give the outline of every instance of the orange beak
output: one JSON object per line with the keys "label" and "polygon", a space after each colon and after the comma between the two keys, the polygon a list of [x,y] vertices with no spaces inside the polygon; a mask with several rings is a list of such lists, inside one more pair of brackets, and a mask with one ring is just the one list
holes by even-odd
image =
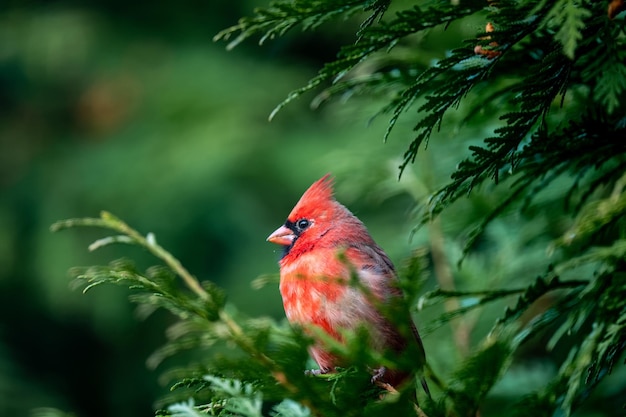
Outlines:
{"label": "orange beak", "polygon": [[286,246],[290,246],[296,237],[293,231],[287,227],[283,225],[273,232],[267,239],[267,241],[280,245]]}

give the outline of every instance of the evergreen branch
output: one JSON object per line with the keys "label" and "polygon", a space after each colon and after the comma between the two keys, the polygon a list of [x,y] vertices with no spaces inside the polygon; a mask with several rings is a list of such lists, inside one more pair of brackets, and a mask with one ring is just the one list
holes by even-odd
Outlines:
{"label": "evergreen branch", "polygon": [[[413,163],[421,144],[427,141],[435,128],[439,128],[445,115],[449,109],[458,107],[465,96],[477,85],[488,77],[497,61],[513,46],[519,42],[536,28],[536,17],[519,20],[520,12],[524,13],[525,8],[516,3],[504,1],[499,3],[498,16],[508,22],[510,27],[506,30],[491,32],[479,37],[479,44],[494,43],[498,45],[498,55],[492,60],[479,56],[467,47],[452,52],[452,56],[443,60],[420,75],[415,84],[406,89],[399,100],[387,107],[393,109],[393,113],[386,136],[394,126],[400,114],[420,96],[425,96],[426,102],[417,110],[428,114],[413,128],[417,133],[404,155],[404,160],[400,167],[400,175],[409,164]],[[473,151],[480,169],[464,178],[461,182],[474,178],[462,193],[468,192],[489,174],[497,180],[497,174],[503,160],[506,161],[509,153],[504,146],[499,152],[483,152],[483,148],[473,147]],[[533,125],[534,114],[527,118],[521,118],[513,122],[523,128],[525,124]],[[458,167],[457,175],[470,165],[469,161],[464,161],[465,167]],[[488,148],[493,148],[494,139],[486,139]],[[455,182],[450,185],[450,189],[457,189],[461,183]],[[528,85],[524,85],[524,92]]]}
{"label": "evergreen branch", "polygon": [[203,412],[203,407],[197,407],[192,397],[188,401],[179,403],[173,404],[168,407],[168,416],[173,417],[203,417],[207,415],[207,413]]}
{"label": "evergreen branch", "polygon": [[[626,324],[624,318],[626,309],[621,301],[626,294],[626,285],[621,276],[625,271],[611,268],[591,282],[581,291],[569,294],[556,305],[534,319],[526,335],[538,330],[538,323],[543,327],[565,317],[566,319],[556,331],[549,343],[549,349],[566,335],[583,333],[583,340],[572,347],[569,356],[562,364],[556,379],[544,392],[550,393],[549,402],[551,406],[559,405],[566,416],[570,415],[588,396],[601,379],[608,374],[626,347]],[[593,322],[590,332],[582,328]],[[541,396],[546,400],[545,394]]]}
{"label": "evergreen branch", "polygon": [[[541,393],[524,400],[533,406],[543,404],[544,410],[559,406],[568,417],[585,399],[602,378],[608,374],[626,347],[626,307],[623,302],[626,296],[626,283],[623,279],[623,260],[626,255],[626,246],[622,240],[618,240],[611,247],[590,249],[587,253],[558,264],[548,273],[547,278],[541,278],[520,297],[516,307],[507,311],[494,330],[504,330],[502,326],[520,317],[522,312],[541,296],[551,289],[573,287],[566,291],[556,303],[530,320],[514,339],[514,344],[519,345],[530,337],[560,321],[546,348],[551,349],[567,335],[581,334],[583,340],[572,347],[569,357],[564,361],[554,382]],[[560,281],[557,275],[586,264],[595,264],[600,272],[590,281]],[[591,333],[584,329],[592,323]]]}
{"label": "evergreen branch", "polygon": [[[486,139],[484,147],[469,147],[473,154],[471,158],[462,162],[452,176],[453,181],[436,194],[430,213],[437,213],[449,203],[470,192],[477,185],[491,177],[497,184],[502,172],[521,172],[528,180],[526,186],[532,183],[529,179],[545,177],[547,173],[546,167],[551,170],[553,166],[546,159],[547,155],[561,166],[570,162],[562,155],[574,155],[581,160],[575,165],[570,163],[568,170],[575,172],[588,166],[597,166],[616,155],[616,152],[602,153],[596,151],[586,153],[577,148],[590,144],[579,130],[584,129],[584,134],[600,139],[600,143],[605,142],[612,136],[605,136],[593,131],[591,127],[587,129],[579,124],[573,123],[568,133],[560,134],[549,133],[544,122],[553,102],[559,94],[563,97],[570,83],[572,71],[576,69],[575,64],[560,53],[554,45],[542,47],[549,52],[529,69],[530,76],[512,88],[512,95],[518,97],[512,102],[519,106],[520,111],[505,114],[501,119],[507,122],[505,126],[495,130],[498,136]],[[599,29],[601,23],[596,19],[586,25],[588,34],[581,47],[586,54],[589,50],[598,51],[596,39],[592,34]],[[614,49],[615,42],[606,42],[610,46],[603,52],[613,58],[619,55]],[[616,29],[606,28],[600,32],[604,38],[611,36],[618,38],[615,34]],[[537,139],[527,145],[524,143],[531,132]],[[609,87],[621,91],[621,81]],[[608,123],[599,130],[610,130],[612,124]],[[573,137],[583,137],[583,141],[566,140]],[[532,28],[536,19],[528,21],[528,28]],[[590,66],[597,66],[597,60],[590,59]],[[520,195],[524,188],[518,188],[515,193]],[[504,36],[500,34],[501,38],[511,40],[510,35]],[[493,32],[494,39],[498,39],[498,32]],[[536,16],[546,15],[546,9]],[[506,94],[506,90],[500,90],[499,94]],[[611,147],[622,147],[614,143]]]}
{"label": "evergreen branch", "polygon": [[626,166],[626,160],[622,160],[609,169],[602,172],[590,181],[586,189],[579,199],[578,203],[574,208],[574,212],[580,212],[583,206],[588,203],[593,193],[604,186],[613,182],[621,175],[625,172]]}
{"label": "evergreen branch", "polygon": [[555,268],[555,272],[560,273],[577,268],[584,265],[593,264],[600,264],[601,262],[609,260],[615,262],[615,261],[626,258],[626,239],[618,239],[609,246],[603,247],[594,247],[590,249],[585,253],[581,255],[573,257],[559,264]]}
{"label": "evergreen branch", "polygon": [[504,373],[510,364],[514,350],[507,338],[503,337],[499,339],[488,339],[484,345],[469,358],[465,362],[454,374],[453,380],[454,384],[447,393],[453,401],[454,415],[465,416],[472,416],[476,415],[484,398]]}
{"label": "evergreen branch", "polygon": [[164,274],[156,274],[148,270],[146,274],[139,273],[131,262],[123,259],[111,262],[109,266],[94,266],[86,268],[73,268],[71,272],[84,287],[83,294],[96,286],[107,283],[127,286],[131,289],[144,291],[143,293],[132,295],[130,300],[141,303],[149,301],[150,305],[164,308],[182,318],[188,318],[191,311],[194,315],[210,321],[215,320],[218,315],[217,311],[222,307],[224,297],[217,291],[212,292],[210,299],[204,300],[190,297],[186,294],[182,294],[172,284],[172,280]]}
{"label": "evergreen branch", "polygon": [[[246,363],[247,373],[252,372],[253,366],[258,380],[266,384],[265,391],[279,391],[281,396],[295,397],[312,415],[337,415],[339,409],[336,404],[328,404],[326,387],[322,386],[313,389],[314,383],[302,373],[300,366],[293,367],[294,360],[301,356],[310,342],[293,332],[284,340],[277,336],[276,330],[270,321],[261,324],[259,320],[250,320],[243,325],[226,310],[224,297],[212,283],[204,283],[202,288],[207,297],[191,296],[179,292],[174,284],[176,275],[172,267],[180,264],[173,256],[160,247],[150,251],[162,260],[168,260],[167,267],[152,267],[145,273],[139,273],[132,264],[126,261],[117,261],[106,267],[78,268],[78,278],[87,285],[87,290],[103,283],[123,284],[139,292],[131,296],[132,301],[148,306],[144,311],[149,313],[157,307],[165,308],[180,317],[182,321],[168,330],[169,342],[148,360],[149,366],[157,366],[163,359],[186,349],[211,347],[218,341],[233,343],[253,360]],[[334,347],[348,357],[356,357],[357,363],[374,363],[416,371],[423,366],[423,360],[416,363],[415,358],[423,353],[420,347],[409,348],[401,356],[372,352],[366,340],[368,333],[359,330],[352,336],[346,334],[346,347],[336,342]],[[154,237],[143,238],[140,234],[118,219],[105,213],[100,219],[76,219],[59,222],[52,226],[53,230],[79,226],[95,226],[123,233],[127,238],[100,239],[109,243],[131,243],[144,247],[157,245]],[[249,406],[239,409],[246,401],[238,399],[231,404],[223,398],[201,406],[188,405],[173,413],[188,413],[225,410],[255,417],[260,405],[255,402],[253,407]],[[378,395],[380,388],[371,384],[371,374],[363,367],[358,374],[358,378],[344,377],[333,382],[345,390],[345,384],[358,380],[367,394],[363,399]],[[232,373],[233,364],[226,367]],[[297,342],[297,353],[292,345]],[[268,351],[273,353],[273,357],[266,355]],[[280,388],[270,388],[277,383]],[[220,368],[226,365],[216,363]]]}
{"label": "evergreen branch", "polygon": [[[553,305],[533,318],[513,339],[513,346],[517,346],[532,336],[556,323],[561,322],[548,344],[548,349],[552,349],[558,341],[566,335],[581,333],[584,339],[579,343],[575,343],[552,383],[541,392],[527,397],[523,400],[524,414],[533,413],[533,408],[540,407],[542,411],[555,409],[558,405],[567,417],[582,403],[601,379],[609,373],[614,364],[626,347],[626,321],[624,317],[626,309],[621,301],[626,294],[626,283],[615,275],[623,275],[618,262],[618,266],[609,267],[602,275],[590,281],[564,281],[559,284],[571,284],[572,289],[568,291]],[[499,330],[500,335],[507,329],[501,326],[515,318],[550,287],[560,283],[554,275],[550,281],[540,280],[520,298],[517,306],[506,314],[494,330]],[[594,323],[590,333],[583,329],[592,322]]]}
{"label": "evergreen branch", "polygon": [[[202,287],[196,278],[191,275],[182,265],[179,261],[157,243],[154,235],[149,234],[145,237],[129,226],[118,218],[107,212],[102,211],[100,219],[89,218],[77,219],[72,219],[56,222],[51,227],[52,232],[72,227],[81,226],[98,227],[113,230],[127,236],[123,240],[118,237],[106,241],[115,242],[132,243],[145,248],[156,257],[164,262],[184,281],[187,286],[203,300],[209,300],[209,295]],[[90,246],[91,250],[96,249],[102,245],[100,244]]]}
{"label": "evergreen branch", "polygon": [[[600,119],[592,120],[590,115],[585,115],[578,121],[573,121],[561,131],[549,133],[542,129],[533,135],[531,140],[520,153],[520,163],[517,171],[524,176],[518,181],[529,181],[537,184],[528,192],[522,207],[527,207],[541,189],[546,188],[550,183],[563,174],[568,173],[574,178],[570,187],[564,198],[565,207],[568,207],[575,190],[580,188],[582,192],[579,202],[572,210],[578,212],[594,191],[605,184],[609,184],[614,181],[622,174],[625,163],[620,156],[626,149],[621,143],[612,139],[626,133],[626,129],[613,126],[607,121]],[[596,173],[595,179],[592,175],[586,184],[582,182],[583,176],[594,169]],[[608,163],[613,161],[613,167]]]}
{"label": "evergreen branch", "polygon": [[[608,25],[598,22],[594,28],[597,34],[583,41],[580,46],[582,56],[579,62],[581,79],[591,87],[592,95],[594,101],[601,104],[606,110],[607,114],[617,114],[616,110],[623,106],[623,93],[626,89],[626,70],[623,64],[626,60],[626,53],[624,35],[625,29],[624,25]],[[599,42],[603,47],[597,47]]]}
{"label": "evergreen branch", "polygon": [[563,396],[560,402],[560,406],[563,411],[565,416],[569,417],[573,411],[574,407],[579,405],[588,395],[588,389],[580,387],[584,380],[584,375],[588,372],[588,368],[591,363],[599,341],[605,329],[601,323],[593,327],[590,333],[586,336],[581,344],[571,350],[568,359],[564,363],[559,372],[567,380],[566,389],[562,389]]}
{"label": "evergreen branch", "polygon": [[524,292],[527,288],[518,288],[520,289],[500,290],[490,290],[468,291],[453,291],[438,289],[429,292],[423,295],[418,302],[418,309],[420,310],[425,307],[438,303],[442,299],[454,297],[456,298],[461,297],[484,297],[488,299],[496,299],[518,294]]}
{"label": "evergreen branch", "polygon": [[372,14],[363,22],[362,29],[366,28],[383,15],[391,0],[333,0],[329,1],[303,0],[290,1],[284,0],[272,1],[267,8],[256,8],[254,17],[244,17],[240,19],[238,24],[222,31],[214,36],[214,41],[225,40],[238,33],[237,37],[228,44],[227,49],[232,49],[245,40],[254,35],[263,34],[258,44],[262,44],[267,40],[282,36],[298,25],[302,25],[304,30],[310,30],[335,17],[342,15],[346,18],[358,12],[372,10]]}
{"label": "evergreen branch", "polygon": [[[407,64],[399,60],[381,58],[380,60],[373,56],[362,67],[372,66],[372,69],[362,70],[360,65],[358,65],[340,81],[326,88],[311,101],[311,108],[315,109],[319,108],[322,104],[331,99],[340,96],[343,101],[349,98],[358,94],[375,93],[378,91],[387,91],[393,84],[403,85],[414,79],[418,73],[415,69],[407,68]],[[375,119],[382,111],[371,117],[371,120]],[[380,61],[379,65],[376,61]]]}
{"label": "evergreen branch", "polygon": [[516,87],[520,93],[518,101],[521,111],[507,114],[502,117],[506,125],[495,130],[498,136],[485,139],[486,147],[469,147],[472,151],[472,158],[464,160],[452,175],[452,181],[437,194],[434,212],[438,212],[447,204],[470,192],[477,185],[490,177],[498,184],[502,169],[513,172],[522,161],[520,145],[535,126],[539,122],[544,118],[556,96],[564,91],[569,73],[569,65],[561,54],[550,54],[533,69],[529,70],[533,75],[528,77],[524,82]]}
{"label": "evergreen branch", "polygon": [[622,63],[626,60],[626,53],[616,53],[617,57],[609,62],[605,67],[602,74],[598,80],[596,88],[594,92],[594,99],[603,104],[609,114],[615,113],[616,110],[622,106],[622,98],[626,89],[626,69]]}
{"label": "evergreen branch", "polygon": [[[161,283],[154,282],[145,276],[136,272],[133,266],[123,262],[114,262],[111,267],[94,267],[83,269],[79,277],[89,283],[85,291],[103,283],[112,283],[119,284],[129,282],[131,289],[140,289],[152,294],[137,297],[133,299],[142,302],[146,301],[166,308],[182,317],[186,317],[190,311],[202,318],[211,320],[215,319],[224,324],[231,340],[245,352],[261,363],[286,390],[292,393],[298,392],[298,388],[291,383],[276,362],[270,358],[257,348],[254,342],[245,333],[242,328],[223,307],[223,299],[216,299],[215,292],[211,294],[204,289],[196,279],[182,265],[173,255],[157,244],[153,234],[145,237],[122,221],[108,212],[102,212],[100,218],[69,219],[54,223],[51,227],[52,232],[64,229],[83,226],[104,228],[121,233],[129,239],[116,238],[105,240],[111,242],[131,243],[145,248],[156,257],[164,262],[173,271],[179,276],[209,310],[199,308],[194,301],[179,294],[169,293]],[[211,313],[216,311],[215,316]]]}
{"label": "evergreen branch", "polygon": [[222,397],[227,399],[222,405],[223,410],[233,415],[245,417],[262,417],[262,407],[263,403],[261,393],[255,390],[251,384],[240,381],[236,379],[227,379],[221,378],[211,375],[205,375],[204,379],[209,382],[211,389],[217,392]]}
{"label": "evergreen branch", "polygon": [[592,16],[592,12],[585,7],[585,0],[557,0],[552,6],[541,25],[542,28],[547,27],[553,30],[556,30],[555,39],[561,43],[564,55],[573,60],[578,42],[583,38],[582,31],[586,26],[586,19]]}
{"label": "evergreen branch", "polygon": [[382,22],[379,25],[365,28],[360,31],[359,40],[355,44],[343,46],[339,52],[336,60],[327,64],[303,87],[290,92],[287,98],[276,107],[269,116],[270,120],[286,105],[303,94],[315,88],[325,82],[331,80],[333,84],[337,83],[352,69],[378,51],[389,51],[402,39],[409,35],[447,24],[482,9],[486,6],[483,1],[471,0],[460,5],[435,3],[429,5],[425,7],[415,6],[411,9],[399,11],[394,20],[388,23]]}
{"label": "evergreen branch", "polygon": [[518,298],[515,306],[506,308],[503,316],[498,319],[495,324],[494,329],[495,330],[517,319],[526,311],[528,307],[542,296],[552,291],[557,290],[571,288],[576,289],[588,284],[588,281],[571,280],[561,281],[558,276],[552,271],[544,277],[541,276],[536,278],[532,285],[528,286]]}
{"label": "evergreen branch", "polygon": [[[513,184],[507,197],[494,209],[473,229],[464,245],[462,255],[458,262],[460,266],[465,257],[479,237],[483,234],[489,224],[524,195],[520,210],[527,208],[540,191],[568,171],[575,176],[570,189],[564,199],[567,204],[585,173],[594,165],[599,168],[614,157],[616,151],[621,152],[622,146],[611,138],[615,133],[608,133],[604,134],[594,126],[587,126],[574,124],[560,133],[554,133],[549,136],[543,131],[536,133],[531,141],[520,152],[518,170],[520,174]],[[587,186],[588,193],[596,190],[599,184],[606,184],[610,179],[623,172],[623,167],[619,165],[609,170]],[[440,209],[444,208],[439,201],[433,201],[432,205]],[[596,209],[598,202],[586,210],[592,212]],[[577,140],[571,142],[565,139],[577,135]],[[588,194],[581,197],[581,204],[587,198]],[[434,213],[430,212],[428,217],[432,217]],[[576,211],[580,211],[580,207],[576,207]],[[619,206],[614,209],[620,211]],[[580,128],[584,129],[582,134]],[[442,198],[440,194],[436,197]],[[422,222],[427,219],[423,217]]]}
{"label": "evergreen branch", "polygon": [[310,417],[310,412],[308,408],[303,407],[298,403],[289,399],[285,399],[278,404],[274,406],[271,415],[273,417]]}
{"label": "evergreen branch", "polygon": [[438,289],[424,294],[418,301],[417,306],[418,310],[441,303],[450,298],[464,298],[463,307],[442,314],[425,330],[432,331],[453,319],[492,302],[515,295],[519,295],[516,306],[512,309],[506,308],[504,316],[497,321],[494,330],[500,326],[520,317],[535,300],[549,292],[563,289],[576,288],[587,285],[589,281],[574,280],[560,281],[556,275],[550,274],[546,278],[538,277],[533,285],[524,288],[504,290],[458,291],[449,291]]}
{"label": "evergreen branch", "polygon": [[[173,356],[182,351],[203,348],[208,348],[214,346],[220,338],[220,335],[228,331],[225,327],[221,329],[214,323],[209,327],[205,321],[191,320],[184,320],[173,324],[167,331],[168,343],[158,349],[149,356],[146,362],[148,367],[155,370],[165,359]],[[175,385],[172,390],[176,388]]]}
{"label": "evergreen branch", "polygon": [[587,239],[590,235],[598,232],[598,230],[610,224],[614,224],[618,220],[626,215],[626,194],[622,191],[626,183],[626,175],[624,175],[617,183],[612,194],[607,198],[591,202],[582,208],[577,218],[574,223],[564,235],[553,243],[553,248],[565,245],[571,245],[573,241]]}
{"label": "evergreen branch", "polygon": [[[548,133],[546,129],[541,129],[534,133],[531,138],[521,149],[514,151],[510,168],[516,167],[517,177],[508,196],[475,227],[466,242],[460,262],[491,222],[523,196],[521,210],[525,209],[542,189],[564,174],[569,173],[575,177],[564,199],[566,203],[570,200],[575,189],[583,187],[583,191],[579,206],[575,207],[575,211],[580,211],[580,207],[600,185],[616,181],[616,177],[622,174],[625,162],[619,157],[626,149],[623,143],[613,139],[626,134],[625,128],[600,118],[591,119],[591,115],[586,115],[579,121],[573,121],[560,131]],[[462,163],[453,178],[457,177],[460,181],[450,183],[431,198],[429,211],[425,212],[420,221],[422,225],[438,214],[452,201],[460,197],[460,191],[469,192],[471,186],[465,189],[463,181],[468,181],[471,175],[478,175],[485,168],[484,163],[473,162],[476,171],[463,175],[459,172],[465,169]],[[477,159],[484,158],[497,163],[498,158],[489,151],[479,147],[472,147]],[[591,177],[587,184],[581,184],[584,174],[595,168],[598,178]]]}
{"label": "evergreen branch", "polygon": [[489,224],[499,216],[509,207],[527,190],[528,185],[528,181],[525,177],[521,185],[516,185],[505,199],[505,200],[498,204],[490,213],[483,217],[483,218],[479,224],[471,230],[466,241],[463,246],[462,252],[457,264],[460,269],[463,261],[474,245],[483,234]]}
{"label": "evergreen branch", "polygon": [[477,83],[483,80],[491,68],[492,62],[475,56],[472,52],[466,49],[454,50],[452,57],[440,61],[438,65],[427,70],[418,77],[416,83],[404,90],[398,99],[388,105],[387,110],[394,109],[385,136],[386,140],[401,114],[409,108],[418,97],[430,92],[426,97],[426,102],[417,110],[427,114],[414,128],[417,133],[404,155],[404,159],[400,167],[400,176],[408,164],[414,162],[421,144],[428,140],[434,129],[440,127],[445,113],[451,108],[458,107],[461,101]]}

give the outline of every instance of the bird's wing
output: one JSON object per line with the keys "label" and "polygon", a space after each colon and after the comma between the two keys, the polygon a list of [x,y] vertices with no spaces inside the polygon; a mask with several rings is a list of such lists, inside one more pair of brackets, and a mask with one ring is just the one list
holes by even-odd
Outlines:
{"label": "bird's wing", "polygon": [[[382,295],[381,301],[403,300],[403,294],[399,286],[395,269],[391,261],[384,251],[376,245],[354,245],[346,251],[347,257],[359,274],[364,284],[371,288],[374,293]],[[424,348],[422,340],[409,312],[407,310],[409,328],[412,334],[419,347],[422,354],[424,354]],[[420,359],[425,362],[425,355]]]}

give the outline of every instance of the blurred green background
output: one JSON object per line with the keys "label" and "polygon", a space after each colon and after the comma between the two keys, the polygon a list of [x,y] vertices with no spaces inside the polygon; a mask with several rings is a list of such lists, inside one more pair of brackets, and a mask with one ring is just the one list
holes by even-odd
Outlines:
{"label": "blurred green background", "polygon": [[[253,290],[251,282],[260,275],[277,272],[279,250],[264,240],[280,224],[308,185],[329,171],[337,177],[337,197],[365,222],[374,237],[398,265],[416,248],[441,244],[461,290],[506,284],[513,276],[531,276],[545,270],[545,243],[565,229],[556,212],[531,212],[533,224],[511,213],[505,224],[497,222],[461,271],[453,268],[467,226],[484,214],[501,197],[493,190],[458,204],[438,223],[411,237],[414,210],[428,194],[444,183],[467,147],[494,126],[486,114],[460,132],[453,123],[444,127],[398,183],[398,166],[410,136],[411,120],[401,120],[387,144],[382,143],[387,118],[370,119],[384,102],[385,96],[354,98],[348,102],[332,102],[312,112],[308,96],[285,107],[270,124],[267,119],[274,106],[313,76],[323,63],[333,58],[341,44],[353,41],[358,19],[325,26],[319,33],[294,33],[260,47],[250,41],[230,52],[211,38],[265,1],[180,1],[176,2],[68,1],[4,1],[0,7],[0,332],[0,416],[19,416],[36,407],[54,407],[83,416],[149,416],[169,387],[161,369],[147,369],[145,358],[165,341],[164,330],[173,319],[162,313],[138,321],[123,289],[102,287],[85,295],[70,289],[67,271],[71,266],[98,264],[129,255],[144,267],[151,264],[147,255],[132,247],[111,247],[89,254],[87,245],[102,235],[88,229],[51,234],[49,224],[64,218],[97,216],[102,209],[113,212],[143,233],[151,232],[201,280],[211,280],[226,289],[230,301],[246,314],[284,317],[276,285]],[[471,335],[463,345],[447,328],[427,334],[424,342],[435,367],[446,375],[473,342],[483,337],[502,305],[484,311],[485,324],[474,314],[463,325]],[[530,353],[531,361],[518,367],[496,390],[494,399],[538,388],[555,370],[547,355]],[[485,24],[477,20],[415,41],[415,55],[425,66]],[[425,322],[438,311],[423,313]],[[426,288],[436,285],[431,276]]]}
{"label": "blurred green background", "polygon": [[[289,106],[269,124],[267,115],[289,92],[306,82],[324,61],[333,57],[341,42],[351,40],[358,22],[345,22],[325,34],[295,34],[260,48],[252,42],[229,52],[211,37],[263,2],[237,1],[122,2],[117,1],[3,1],[0,7],[0,305],[0,416],[27,415],[33,407],[54,407],[83,416],[152,416],[156,400],[170,387],[158,379],[164,369],[148,370],[144,359],[164,342],[164,330],[172,320],[164,314],[138,321],[122,288],[102,288],[84,295],[69,288],[69,267],[102,263],[126,255],[150,266],[148,257],[137,249],[123,247],[88,253],[86,246],[101,234],[88,230],[51,234],[49,224],[63,218],[97,216],[102,209],[113,212],[144,233],[154,232],[159,242],[177,256],[198,278],[213,280],[226,289],[230,300],[249,315],[268,314],[280,319],[283,313],[276,285],[254,290],[249,283],[258,275],[277,272],[279,250],[264,240],[284,220],[294,202],[309,184],[329,171],[337,176],[339,196],[366,220],[379,212],[385,218],[377,222],[377,236],[397,258],[409,252],[407,200],[388,201],[388,209],[360,200],[367,184],[398,175],[388,161],[401,155],[402,146],[385,146],[381,140],[385,120],[369,129],[366,120],[375,110],[334,105],[313,113],[304,99]],[[352,188],[356,177],[362,189]]]}

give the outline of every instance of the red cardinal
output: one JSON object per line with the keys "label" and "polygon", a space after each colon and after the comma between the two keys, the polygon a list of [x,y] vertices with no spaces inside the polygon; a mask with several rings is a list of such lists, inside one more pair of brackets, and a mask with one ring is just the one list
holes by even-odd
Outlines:
{"label": "red cardinal", "polygon": [[[404,352],[412,343],[421,356],[415,363],[424,363],[422,342],[408,312],[404,311],[405,331],[401,331],[389,321],[381,311],[381,307],[403,306],[402,294],[398,286],[393,264],[385,253],[374,241],[361,221],[345,207],[334,199],[332,178],[327,174],[308,189],[290,213],[285,224],[268,236],[267,241],[284,246],[284,253],[280,263],[280,289],[287,318],[290,322],[304,328],[316,341],[308,350],[321,369],[313,373],[333,372],[336,366],[345,366],[346,360],[331,353],[313,328],[318,327],[340,343],[346,330],[354,330],[362,326],[369,330],[370,342],[377,351],[391,350],[396,353]],[[408,371],[380,367],[374,371],[372,381],[380,385],[396,387],[411,375]],[[358,286],[350,282],[357,274]]]}

